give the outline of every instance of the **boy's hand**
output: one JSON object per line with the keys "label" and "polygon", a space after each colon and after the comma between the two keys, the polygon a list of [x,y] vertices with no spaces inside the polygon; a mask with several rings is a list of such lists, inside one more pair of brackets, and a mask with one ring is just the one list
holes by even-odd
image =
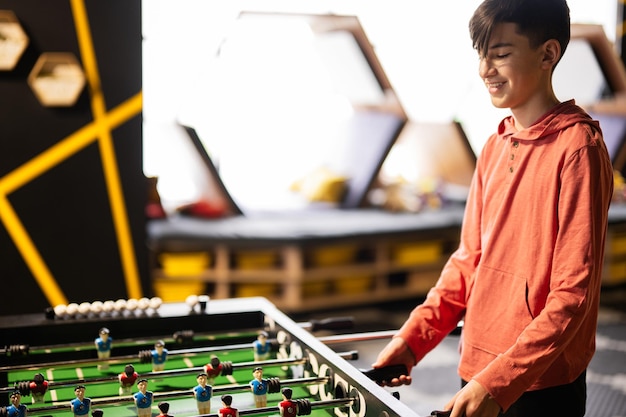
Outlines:
{"label": "boy's hand", "polygon": [[497,403],[489,394],[483,386],[474,380],[471,380],[466,386],[461,389],[445,407],[446,410],[452,410],[450,417],[497,417],[501,410],[500,406]]}
{"label": "boy's hand", "polygon": [[407,371],[407,375],[401,375],[388,381],[380,381],[379,385],[393,387],[410,384],[413,381],[409,373],[415,364],[415,358],[412,352],[404,340],[398,337],[391,340],[383,349],[379,354],[377,360],[372,365],[373,368],[379,368],[385,366],[401,364],[406,366]]}

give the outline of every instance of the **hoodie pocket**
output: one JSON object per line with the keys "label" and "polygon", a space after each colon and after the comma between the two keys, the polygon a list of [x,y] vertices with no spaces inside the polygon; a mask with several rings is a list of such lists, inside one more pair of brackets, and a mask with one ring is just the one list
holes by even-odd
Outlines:
{"label": "hoodie pocket", "polygon": [[484,351],[497,355],[504,352],[515,343],[519,335],[528,325],[532,320],[527,301],[527,283],[525,279],[510,273],[482,265],[477,273],[468,306],[465,320],[464,335],[465,342]]}

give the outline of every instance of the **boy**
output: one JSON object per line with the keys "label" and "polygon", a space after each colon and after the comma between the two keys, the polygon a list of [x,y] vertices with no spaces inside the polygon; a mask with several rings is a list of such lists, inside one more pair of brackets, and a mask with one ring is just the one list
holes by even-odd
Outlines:
{"label": "boy", "polygon": [[[593,354],[608,210],[613,187],[612,168],[598,124],[572,101],[560,103],[552,90],[552,73],[568,45],[570,33],[569,8],[564,0],[484,0],[470,20],[471,38],[480,58],[479,75],[484,81],[495,107],[511,109],[512,115],[504,119],[485,145],[478,160],[466,207],[459,248],[452,254],[435,286],[377,358],[374,367],[403,363],[410,369],[464,319],[459,372],[465,386],[445,405],[452,417],[539,416],[584,416],[586,391],[585,370]],[[410,374],[383,383],[393,386],[411,383]]]}

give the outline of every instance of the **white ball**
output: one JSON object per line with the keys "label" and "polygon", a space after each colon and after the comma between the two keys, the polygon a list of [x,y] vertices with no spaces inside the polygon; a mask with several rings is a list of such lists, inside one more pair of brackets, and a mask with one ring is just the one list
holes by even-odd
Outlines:
{"label": "white ball", "polygon": [[91,308],[91,303],[87,302],[83,302],[79,304],[78,308],[78,312],[83,315],[87,315],[90,312]]}
{"label": "white ball", "polygon": [[189,295],[186,299],[186,304],[193,308],[194,307],[198,304],[198,296],[196,295]]}
{"label": "white ball", "polygon": [[106,313],[113,311],[115,308],[115,302],[111,300],[108,300],[104,302],[102,307],[102,311]]}
{"label": "white ball", "polygon": [[95,301],[91,303],[91,306],[90,311],[95,314],[100,314],[103,310],[103,306],[104,306],[103,302],[99,301]]}
{"label": "white ball", "polygon": [[159,297],[152,297],[150,300],[150,308],[157,310],[162,304],[162,299]]}
{"label": "white ball", "polygon": [[66,314],[67,306],[64,304],[60,304],[54,307],[55,316],[63,318]]}
{"label": "white ball", "polygon": [[148,298],[144,297],[143,297],[138,300],[137,306],[140,310],[144,310],[148,309],[150,304],[150,300]]}
{"label": "white ball", "polygon": [[121,311],[125,309],[126,307],[126,300],[124,299],[118,299],[115,303],[115,311]]}
{"label": "white ball", "polygon": [[138,300],[133,298],[129,299],[128,299],[126,303],[126,310],[130,311],[134,311],[138,306]]}
{"label": "white ball", "polygon": [[77,314],[78,313],[79,305],[76,303],[71,303],[67,305],[66,311],[67,315],[72,316]]}

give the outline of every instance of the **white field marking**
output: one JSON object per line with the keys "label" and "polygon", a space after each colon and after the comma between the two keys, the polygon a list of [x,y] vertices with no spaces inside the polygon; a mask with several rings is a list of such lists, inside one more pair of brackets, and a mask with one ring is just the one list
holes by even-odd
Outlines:
{"label": "white field marking", "polygon": [[182,359],[184,360],[183,361],[188,368],[192,368],[196,366],[192,363],[192,362],[190,358],[186,357]]}
{"label": "white field marking", "polygon": [[82,369],[83,368],[75,368],[76,373],[78,378],[79,379],[83,380],[84,378],[84,373]]}
{"label": "white field marking", "polygon": [[[46,372],[46,379],[49,381],[53,381],[53,368],[49,368]],[[58,401],[58,397],[57,392],[56,390],[50,390],[50,396],[52,401],[54,402]]]}

